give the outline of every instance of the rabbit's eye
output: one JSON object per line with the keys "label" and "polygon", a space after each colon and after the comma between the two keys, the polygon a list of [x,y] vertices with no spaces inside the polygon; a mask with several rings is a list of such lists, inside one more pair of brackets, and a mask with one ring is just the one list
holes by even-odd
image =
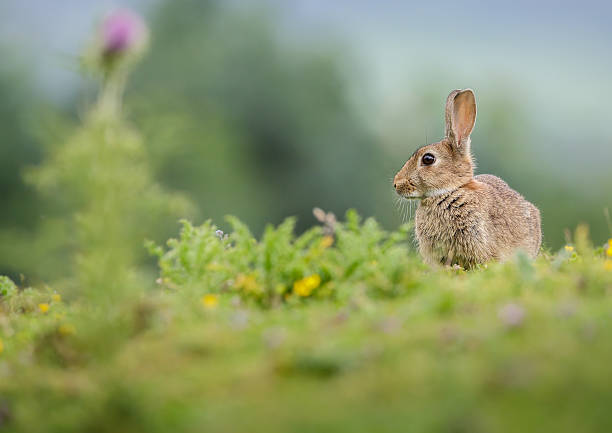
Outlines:
{"label": "rabbit's eye", "polygon": [[435,157],[434,155],[430,153],[427,153],[423,155],[422,160],[422,164],[426,166],[431,165],[435,162]]}

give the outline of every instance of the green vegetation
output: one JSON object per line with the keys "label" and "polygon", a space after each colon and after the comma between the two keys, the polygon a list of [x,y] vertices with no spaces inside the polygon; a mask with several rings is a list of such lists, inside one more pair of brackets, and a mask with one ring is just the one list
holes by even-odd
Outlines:
{"label": "green vegetation", "polygon": [[453,269],[426,269],[409,245],[407,229],[385,234],[371,219],[361,223],[355,213],[349,213],[346,222],[317,227],[295,238],[291,218],[276,228],[269,227],[258,242],[236,218],[230,220],[234,230],[226,237],[208,222],[197,228],[185,221],[179,239],[168,241],[168,248],[149,246],[160,257],[161,277],[157,287],[127,286],[119,303],[101,303],[86,293],[70,300],[51,290],[17,289],[7,278],[0,281],[0,340],[0,424],[12,432],[85,431],[367,431],[531,431],[536,424],[541,431],[608,431],[612,426],[608,411],[612,398],[612,384],[608,373],[612,350],[612,263],[604,248],[592,249],[584,229],[577,230],[574,245],[531,262],[520,255],[506,264],[493,264],[471,272]]}
{"label": "green vegetation", "polygon": [[[256,242],[246,226],[235,218],[227,218],[235,231],[227,237],[208,222],[197,228],[185,221],[179,239],[167,242],[170,248],[166,253],[161,247],[151,246],[151,250],[160,257],[161,283],[185,292],[203,288],[213,293],[234,292],[247,300],[251,299],[265,306],[278,305],[285,301],[294,301],[293,297],[345,299],[360,285],[372,296],[394,296],[403,286],[410,287],[410,283],[405,280],[412,275],[405,271],[415,266],[415,261],[409,258],[406,248],[397,243],[406,236],[410,226],[404,226],[399,232],[389,233],[384,232],[372,218],[361,224],[356,212],[352,211],[347,214],[347,224],[313,228],[296,238],[294,234],[295,219],[289,218],[275,230],[270,226],[265,230],[261,242]],[[329,248],[334,242],[331,232],[335,232],[335,247]]]}

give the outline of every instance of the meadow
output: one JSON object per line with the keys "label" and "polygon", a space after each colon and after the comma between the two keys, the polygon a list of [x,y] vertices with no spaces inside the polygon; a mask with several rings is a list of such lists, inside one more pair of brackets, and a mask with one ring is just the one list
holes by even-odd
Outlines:
{"label": "meadow", "polygon": [[611,428],[612,381],[608,372],[612,353],[612,249],[609,244],[594,248],[584,227],[577,229],[573,243],[556,252],[544,252],[534,263],[520,255],[505,264],[491,264],[469,272],[458,269],[427,269],[413,250],[408,225],[395,232],[383,232],[372,218],[363,221],[351,211],[344,222],[334,222],[320,211],[325,223],[297,237],[293,232],[293,219],[267,231],[259,241],[236,219],[230,220],[234,230],[225,235],[209,222],[197,227],[185,221],[178,237],[161,246],[148,245],[159,260],[160,275],[155,286],[124,287],[120,296],[67,298],[60,289],[18,288],[5,277],[1,284],[0,422],[4,430],[17,432],[120,431],[413,431],[417,432],[606,431]]}

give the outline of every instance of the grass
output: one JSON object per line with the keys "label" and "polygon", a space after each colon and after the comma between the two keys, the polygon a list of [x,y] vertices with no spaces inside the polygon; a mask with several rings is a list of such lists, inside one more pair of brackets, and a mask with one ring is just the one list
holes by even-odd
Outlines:
{"label": "grass", "polygon": [[127,287],[121,297],[64,296],[51,289],[17,289],[8,279],[0,279],[0,429],[18,432],[176,432],[216,431],[318,432],[322,431],[495,432],[533,431],[596,432],[612,430],[612,379],[609,373],[612,360],[612,270],[604,248],[593,248],[584,229],[578,230],[572,246],[555,253],[545,252],[534,263],[520,255],[506,264],[492,264],[473,271],[425,268],[407,240],[409,226],[391,234],[381,230],[373,220],[362,221],[352,212],[345,223],[329,223],[295,238],[291,219],[277,228],[269,228],[258,242],[238,220],[231,220],[233,231],[226,238],[209,222],[197,228],[185,222],[180,236],[165,247],[148,245],[159,258],[161,276],[156,287]]}

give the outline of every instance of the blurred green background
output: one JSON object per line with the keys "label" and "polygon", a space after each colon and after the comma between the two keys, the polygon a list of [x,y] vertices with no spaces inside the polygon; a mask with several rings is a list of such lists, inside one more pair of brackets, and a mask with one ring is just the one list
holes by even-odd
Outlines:
{"label": "blurred green background", "polygon": [[[300,230],[315,223],[311,210],[315,205],[342,215],[348,207],[376,217],[385,227],[395,227],[401,222],[390,180],[417,146],[440,139],[443,133],[443,103],[452,88],[475,88],[479,110],[473,144],[479,172],[499,175],[542,210],[545,245],[557,249],[564,241],[564,230],[586,221],[598,244],[611,234],[603,210],[612,206],[611,71],[612,30],[606,21],[612,12],[611,4],[589,1],[569,6],[546,2],[480,3],[476,2],[384,3],[345,0],[253,1],[190,0],[90,1],[3,0],[0,4],[0,186],[3,207],[0,216],[0,274],[23,275],[34,281],[47,279],[62,266],[62,255],[42,233],[54,233],[49,221],[62,213],[62,197],[43,197],[24,182],[23,171],[40,163],[51,147],[65,140],[95,97],[94,82],[80,76],[79,56],[91,40],[92,30],[106,12],[121,5],[134,9],[146,16],[151,32],[150,50],[130,79],[125,102],[128,119],[142,135],[157,181],[171,190],[182,192],[196,204],[195,220],[211,218],[223,226],[222,216],[234,213],[259,233],[266,223],[278,223],[287,215],[298,215]],[[176,232],[177,222],[171,219],[148,237],[159,242]]]}

